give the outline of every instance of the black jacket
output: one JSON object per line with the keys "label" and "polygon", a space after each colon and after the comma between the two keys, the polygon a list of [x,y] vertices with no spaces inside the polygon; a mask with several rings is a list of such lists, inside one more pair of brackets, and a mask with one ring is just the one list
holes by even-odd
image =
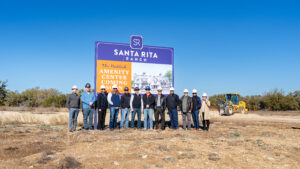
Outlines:
{"label": "black jacket", "polygon": [[176,109],[177,109],[177,107],[180,103],[179,96],[176,94],[169,94],[166,99],[167,107],[169,110]]}
{"label": "black jacket", "polygon": [[121,96],[121,102],[120,100],[121,103],[120,104],[121,108],[130,108],[130,100],[131,96],[128,92],[128,94],[125,94]]}
{"label": "black jacket", "polygon": [[131,101],[130,105],[131,103],[131,108],[134,109],[135,108],[140,109],[141,107],[141,105],[142,95],[138,94],[140,95],[134,94],[131,95],[131,98],[130,103]]}
{"label": "black jacket", "polygon": [[80,106],[80,96],[79,96],[76,94],[73,93],[67,96],[67,100],[66,102],[67,106],[69,109],[72,108],[78,108],[79,110]]}
{"label": "black jacket", "polygon": [[[166,97],[163,95],[161,95],[160,100],[160,104],[162,109],[165,110],[166,108]],[[157,108],[158,96],[157,94],[155,97],[155,104],[154,108],[156,109]]]}
{"label": "black jacket", "polygon": [[100,93],[97,97],[97,108],[100,109],[107,109],[108,107],[107,94],[105,93]]}
{"label": "black jacket", "polygon": [[146,108],[147,103],[148,104],[150,109],[151,107],[153,110],[155,103],[155,99],[154,95],[150,94],[148,98],[146,94],[145,93],[142,97],[143,102],[143,106],[145,110]]}

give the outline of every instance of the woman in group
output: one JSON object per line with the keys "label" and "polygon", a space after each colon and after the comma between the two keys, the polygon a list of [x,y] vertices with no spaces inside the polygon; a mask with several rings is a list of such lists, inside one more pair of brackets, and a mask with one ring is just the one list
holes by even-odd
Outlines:
{"label": "woman in group", "polygon": [[200,111],[200,115],[202,122],[203,126],[203,130],[207,130],[207,131],[209,130],[210,120],[210,112],[209,108],[210,106],[210,102],[207,98],[207,94],[205,93],[204,92],[202,96],[202,100],[201,104],[202,102],[201,106],[202,104]]}

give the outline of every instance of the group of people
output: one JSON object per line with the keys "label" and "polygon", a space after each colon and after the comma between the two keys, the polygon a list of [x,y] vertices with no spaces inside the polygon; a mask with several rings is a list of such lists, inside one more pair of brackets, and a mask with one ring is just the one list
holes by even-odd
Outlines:
{"label": "group of people", "polygon": [[[166,125],[165,120],[165,111],[167,108],[170,119],[170,123],[169,127],[172,129],[178,129],[178,109],[181,111],[184,131],[185,129],[191,130],[192,120],[193,118],[193,123],[195,130],[199,130],[200,126],[199,122],[201,119],[202,123],[202,129],[208,131],[210,123],[210,102],[207,98],[207,93],[202,93],[202,100],[197,94],[197,90],[193,89],[191,98],[189,95],[189,90],[185,89],[181,98],[176,94],[174,92],[174,88],[171,86],[169,95],[165,96],[162,93],[162,88],[157,89],[157,95],[150,94],[151,88],[148,86],[145,87],[146,93],[142,95],[139,92],[139,88],[135,86],[133,94],[129,93],[129,87],[124,87],[124,94],[120,95],[117,85],[113,85],[111,93],[107,93],[104,85],[101,85],[101,93],[98,94],[97,98],[91,90],[91,86],[88,82],[85,86],[85,90],[79,97],[77,85],[72,87],[72,93],[67,98],[67,106],[69,110],[69,124],[68,128],[70,132],[76,131],[77,119],[80,109],[80,103],[82,104],[83,120],[85,130],[93,130],[93,119],[94,111],[98,111],[97,115],[98,119],[97,129],[101,130],[105,130],[105,121],[107,109],[110,108],[110,115],[109,128],[112,130],[119,128],[117,122],[120,110],[121,108],[121,113],[120,128],[128,128],[130,123],[131,128],[137,127],[140,130],[142,127],[141,115],[143,114],[144,122],[143,126],[145,130],[150,129],[160,129],[164,130]],[[137,123],[135,126],[135,118],[137,115]],[[128,120],[131,113],[131,121]],[[199,119],[199,113],[200,115],[200,120]]]}

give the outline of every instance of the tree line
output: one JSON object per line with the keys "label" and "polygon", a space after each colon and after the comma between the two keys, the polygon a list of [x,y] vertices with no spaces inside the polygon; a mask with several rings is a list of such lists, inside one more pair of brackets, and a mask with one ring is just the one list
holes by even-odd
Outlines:
{"label": "tree line", "polygon": [[[56,89],[41,89],[37,87],[20,92],[16,91],[9,91],[7,88],[7,81],[0,81],[0,106],[10,106],[15,107],[19,106],[32,107],[55,107],[59,108],[66,107],[66,99],[67,95],[60,92]],[[247,110],[270,110],[274,111],[283,110],[300,110],[300,91],[291,92],[287,94],[282,90],[275,89],[262,95],[242,96],[241,95],[240,100],[245,101],[247,106]],[[219,94],[208,97],[212,105],[213,106],[218,106],[218,100],[225,100],[224,94]],[[83,89],[79,90],[79,96],[83,91]]]}

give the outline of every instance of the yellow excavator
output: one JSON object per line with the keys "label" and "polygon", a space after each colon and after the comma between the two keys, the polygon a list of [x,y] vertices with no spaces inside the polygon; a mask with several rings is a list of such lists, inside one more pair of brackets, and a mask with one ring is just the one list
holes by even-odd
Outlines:
{"label": "yellow excavator", "polygon": [[244,101],[240,101],[240,94],[238,93],[229,93],[225,94],[225,104],[220,101],[219,100],[220,111],[220,115],[231,115],[235,113],[240,113],[245,114],[248,110],[246,108],[246,103]]}

